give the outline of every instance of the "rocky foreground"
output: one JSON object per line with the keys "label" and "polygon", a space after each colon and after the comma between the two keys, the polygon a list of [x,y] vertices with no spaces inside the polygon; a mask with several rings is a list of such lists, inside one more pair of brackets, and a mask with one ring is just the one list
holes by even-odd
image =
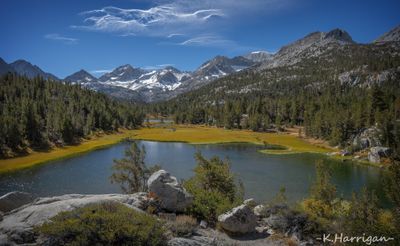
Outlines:
{"label": "rocky foreground", "polygon": [[[137,211],[144,213],[150,205],[157,203],[159,209],[154,216],[169,220],[174,220],[177,214],[183,213],[187,207],[191,205],[193,197],[178,183],[177,179],[164,170],[160,170],[152,175],[148,181],[148,192],[141,192],[133,194],[107,194],[93,195],[71,194],[53,197],[35,198],[30,194],[22,192],[12,192],[0,197],[0,245],[52,245],[43,236],[36,233],[33,228],[49,220],[60,212],[69,211],[94,203],[111,202],[117,202]],[[201,221],[193,234],[185,238],[181,237],[171,237],[167,244],[172,245],[186,245],[190,246],[213,245],[302,245],[314,244],[312,239],[307,239],[303,234],[307,218],[292,212],[284,205],[278,205],[268,208],[263,205],[257,205],[253,199],[248,199],[241,205],[219,216],[218,220],[220,229],[208,228],[206,221]]]}

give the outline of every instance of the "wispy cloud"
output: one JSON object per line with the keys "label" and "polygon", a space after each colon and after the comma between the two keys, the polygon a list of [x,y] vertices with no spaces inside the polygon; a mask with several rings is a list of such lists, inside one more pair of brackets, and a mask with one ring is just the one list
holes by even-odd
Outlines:
{"label": "wispy cloud", "polygon": [[221,0],[151,0],[153,7],[145,9],[125,9],[112,6],[87,11],[80,13],[83,19],[83,23],[70,26],[75,29],[104,32],[126,37],[133,36],[158,37],[162,37],[169,40],[168,42],[174,44],[186,45],[209,46],[238,45],[233,42],[223,37],[223,32],[234,26],[232,23],[239,21],[242,18],[249,18],[253,15],[262,14],[264,15],[284,6],[288,2],[294,0],[251,0],[243,1]]}
{"label": "wispy cloud", "polygon": [[160,67],[162,68],[170,66],[174,66],[176,64],[160,64],[155,66]]}
{"label": "wispy cloud", "polygon": [[78,40],[79,39],[68,37],[66,37],[56,33],[51,33],[53,34],[46,34],[44,37],[44,38],[57,41],[60,41],[67,44],[77,44]]}
{"label": "wispy cloud", "polygon": [[164,68],[169,66],[173,66],[176,64],[161,64],[157,65],[153,65],[147,66],[142,67],[147,70],[155,70]]}
{"label": "wispy cloud", "polygon": [[190,46],[201,46],[220,47],[227,47],[225,48],[237,46],[236,42],[232,41],[233,40],[224,39],[220,37],[211,35],[207,35],[205,36],[200,36],[188,39],[180,43],[179,44],[179,45]]}
{"label": "wispy cloud", "polygon": [[86,17],[83,25],[75,25],[71,27],[84,30],[98,31],[116,33],[125,36],[137,35],[138,36],[156,36],[171,37],[184,34],[196,30],[201,29],[213,18],[225,16],[220,9],[200,9],[193,11],[189,11],[170,5],[162,5],[145,10],[139,9],[123,9],[115,7],[107,7],[100,9],[87,11],[80,14]]}
{"label": "wispy cloud", "polygon": [[186,36],[184,34],[176,33],[171,33],[173,34],[169,34],[167,37],[167,38],[171,38],[175,37]]}
{"label": "wispy cloud", "polygon": [[101,69],[99,70],[94,70],[90,71],[90,73],[95,74],[101,74],[108,73],[112,71],[112,69]]}

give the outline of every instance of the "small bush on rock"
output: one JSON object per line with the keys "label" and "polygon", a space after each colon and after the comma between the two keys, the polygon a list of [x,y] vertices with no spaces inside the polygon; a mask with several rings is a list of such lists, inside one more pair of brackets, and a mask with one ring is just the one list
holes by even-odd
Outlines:
{"label": "small bush on rock", "polygon": [[200,153],[196,154],[197,165],[194,171],[196,175],[185,182],[184,181],[184,186],[188,192],[192,194],[194,198],[192,206],[188,209],[188,213],[194,216],[200,220],[204,220],[213,226],[217,220],[218,215],[223,213],[242,203],[243,199],[243,187],[235,182],[235,176],[230,170],[230,165],[228,161],[223,161],[217,157],[213,157],[209,160],[205,159]]}
{"label": "small bush on rock", "polygon": [[94,204],[56,215],[51,221],[40,226],[34,229],[38,232],[49,238],[51,245],[166,245],[165,230],[162,223],[153,217],[144,213],[138,212],[124,205],[116,203],[110,202],[108,203]]}

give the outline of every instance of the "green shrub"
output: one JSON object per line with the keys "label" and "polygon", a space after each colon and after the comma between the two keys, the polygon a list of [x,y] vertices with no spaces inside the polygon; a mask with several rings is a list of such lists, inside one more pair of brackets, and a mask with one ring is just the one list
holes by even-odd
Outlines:
{"label": "green shrub", "polygon": [[316,179],[312,186],[311,187],[311,198],[313,198],[317,200],[321,200],[323,202],[327,204],[329,204],[335,199],[336,195],[336,187],[331,182],[331,170],[328,166],[324,164],[323,160],[318,160],[316,164]]}
{"label": "green shrub", "polygon": [[63,212],[55,216],[48,222],[39,227],[35,228],[36,231],[48,237],[54,245],[166,245],[165,230],[162,223],[152,216],[138,212],[121,204],[109,202],[107,203],[93,204],[67,212]]}
{"label": "green shrub", "polygon": [[184,215],[181,215],[177,216],[175,221],[171,221],[167,222],[167,228],[172,232],[174,236],[179,237],[187,237],[193,234],[195,231],[198,225],[196,219],[190,216]]}
{"label": "green shrub", "polygon": [[217,216],[240,204],[243,200],[243,187],[235,182],[235,176],[230,170],[230,165],[228,161],[221,160],[217,157],[213,157],[209,160],[205,159],[200,153],[196,154],[197,165],[194,171],[196,175],[184,183],[184,187],[194,196],[194,200],[192,206],[188,209],[188,213],[196,217],[196,218],[206,220],[209,224],[213,226],[217,220]]}

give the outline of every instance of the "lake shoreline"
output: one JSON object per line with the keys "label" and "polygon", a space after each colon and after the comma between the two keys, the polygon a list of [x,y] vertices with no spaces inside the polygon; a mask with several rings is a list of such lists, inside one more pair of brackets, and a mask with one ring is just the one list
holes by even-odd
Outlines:
{"label": "lake shoreline", "polygon": [[119,131],[114,133],[108,134],[102,134],[98,136],[93,136],[93,139],[86,139],[77,145],[70,145],[59,148],[54,148],[49,151],[35,151],[26,155],[7,159],[0,159],[0,174],[13,171],[27,168],[47,163],[47,162],[59,160],[87,153],[96,150],[108,147],[119,143],[123,141],[132,137],[135,130],[121,129]]}
{"label": "lake shoreline", "polygon": [[[143,127],[139,129],[127,130],[129,129],[120,129],[117,133],[106,134],[82,141],[79,145],[67,146],[60,148],[55,148],[47,152],[34,152],[27,155],[13,158],[0,160],[0,173],[4,173],[17,170],[31,167],[53,161],[71,157],[111,146],[128,139],[164,142],[179,142],[198,145],[205,144],[218,144],[241,143],[261,145],[266,144],[276,146],[281,146],[285,149],[264,149],[259,151],[264,154],[281,155],[305,153],[328,154],[335,149],[311,143],[292,134],[282,133],[273,133],[255,132],[247,130],[229,130],[220,128],[204,126],[184,125],[167,125],[162,127]],[[336,157],[332,156],[332,158],[339,159]]]}

